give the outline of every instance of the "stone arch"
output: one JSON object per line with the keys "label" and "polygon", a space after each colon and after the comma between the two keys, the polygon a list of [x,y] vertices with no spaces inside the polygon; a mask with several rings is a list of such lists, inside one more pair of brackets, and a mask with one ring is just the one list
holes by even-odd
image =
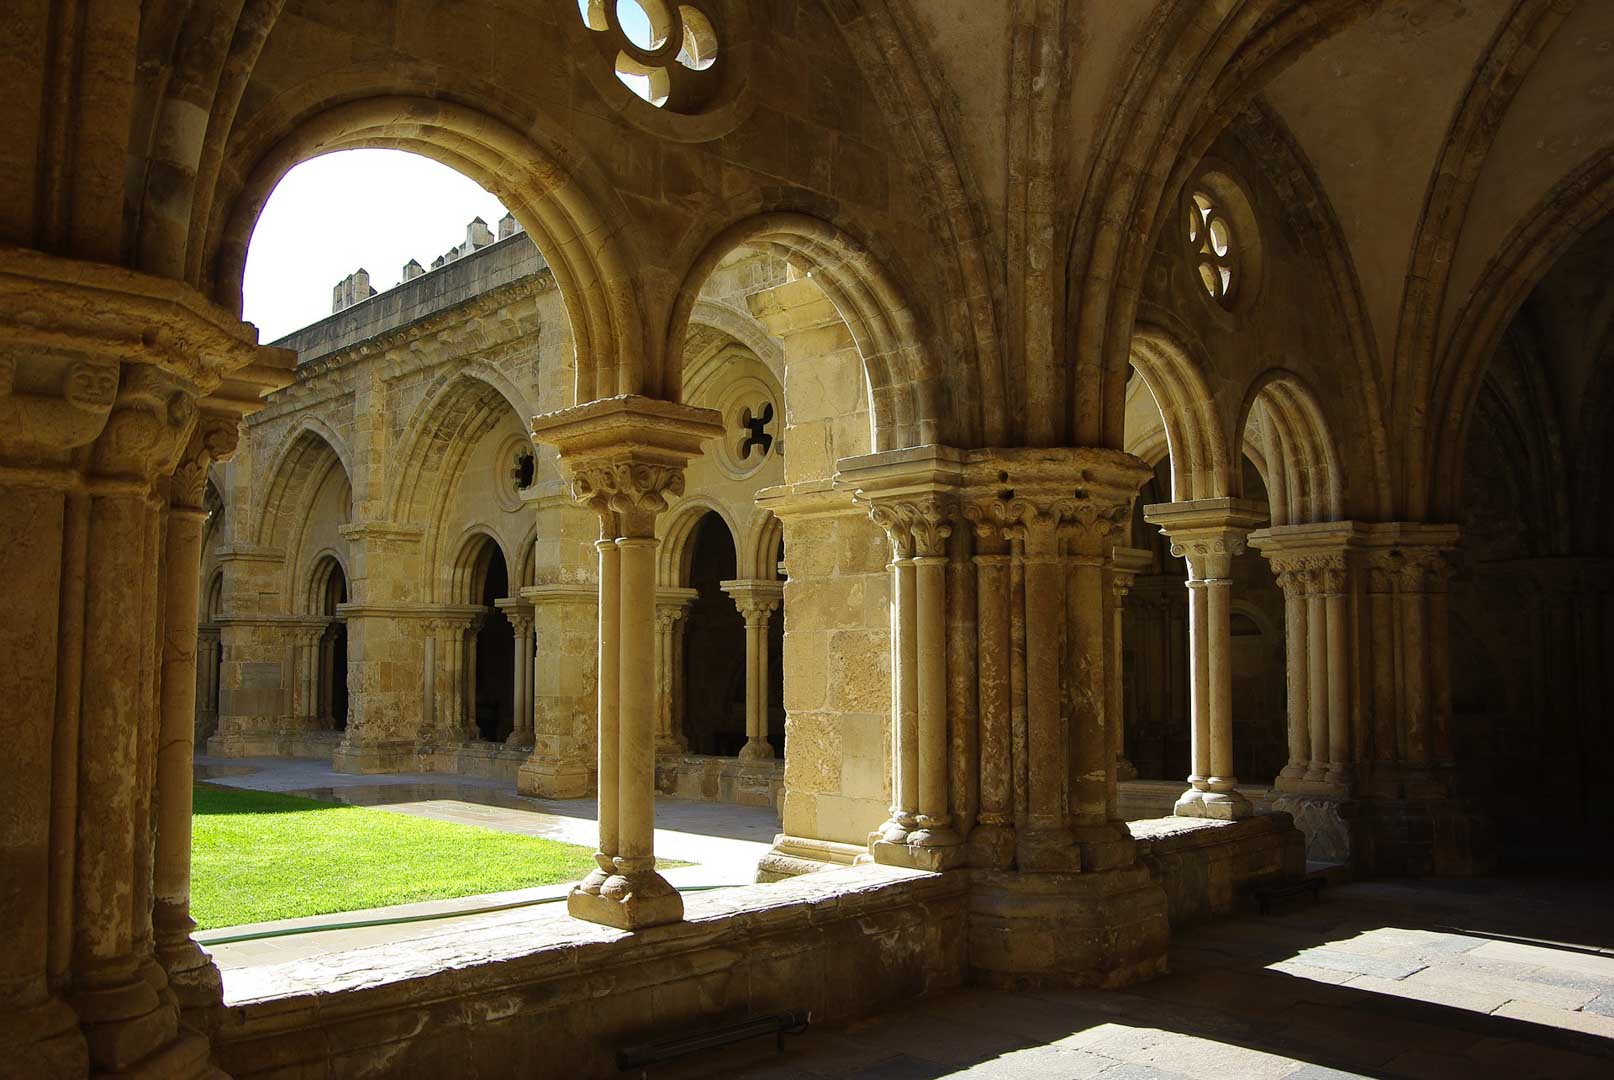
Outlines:
{"label": "stone arch", "polygon": [[[920,326],[915,311],[896,283],[863,244],[828,222],[802,213],[778,212],[758,215],[733,224],[716,235],[689,269],[675,302],[667,333],[667,369],[659,382],[667,396],[681,401],[683,346],[701,287],[723,259],[738,246],[773,249],[813,278],[845,321],[859,350],[871,404],[872,444],[877,451],[936,442],[944,436],[944,370],[940,361],[941,353]],[[956,438],[968,438],[965,433],[947,433]]]}
{"label": "stone arch", "polygon": [[743,545],[736,545],[739,560],[738,573],[741,578],[772,581],[779,580],[777,553],[783,542],[783,526],[779,518],[770,511],[759,509],[752,517]]}
{"label": "stone arch", "polygon": [[299,512],[318,489],[329,469],[340,467],[351,488],[351,459],[344,444],[331,428],[316,417],[309,416],[301,419],[291,430],[271,457],[271,465],[267,472],[266,496],[262,501],[254,535],[257,545],[278,549],[290,557],[288,546],[294,535],[293,526],[299,519]]}
{"label": "stone arch", "polygon": [[1064,437],[1074,445],[1120,446],[1124,437],[1124,385],[1142,279],[1174,198],[1214,140],[1266,82],[1303,51],[1367,14],[1373,7],[1348,0],[1325,0],[1285,13],[1274,0],[1245,3],[1225,16],[1194,0],[1166,0],[1149,19],[1096,148],[1093,168],[1066,247],[1069,374],[1054,408],[1068,401],[1071,415]]}
{"label": "stone arch", "polygon": [[1163,420],[1171,460],[1172,500],[1177,502],[1229,496],[1232,485],[1228,442],[1222,437],[1214,403],[1202,367],[1176,337],[1157,327],[1140,326],[1133,338],[1131,362],[1153,397]]}
{"label": "stone arch", "polygon": [[202,621],[211,623],[217,621],[223,613],[223,584],[224,574],[223,567],[214,569],[207,582],[203,596]]}
{"label": "stone arch", "polygon": [[488,114],[463,105],[421,97],[392,95],[363,98],[319,109],[291,127],[275,145],[242,169],[245,179],[218,214],[222,223],[209,235],[201,257],[208,270],[204,284],[221,303],[239,313],[247,249],[255,225],[272,191],[289,170],[306,159],[339,150],[372,147],[412,151],[455,169],[496,195],[521,223],[548,262],[564,302],[576,354],[575,398],[578,402],[616,394],[653,392],[642,363],[643,321],[629,284],[633,279],[617,224],[625,216],[604,214],[569,169],[527,135]]}
{"label": "stone arch", "polygon": [[468,527],[462,535],[456,554],[443,576],[442,602],[458,605],[477,606],[481,604],[483,589],[491,558],[489,545],[503,560],[508,572],[515,564],[501,542],[496,531],[486,523],[477,523]]}
{"label": "stone arch", "polygon": [[1424,431],[1421,455],[1414,452],[1408,464],[1408,505],[1413,515],[1426,511],[1432,520],[1455,520],[1461,489],[1463,452],[1487,365],[1524,301],[1549,270],[1579,239],[1614,212],[1614,152],[1604,151],[1595,156],[1546,196],[1514,229],[1488,262],[1454,319],[1455,333],[1442,351],[1427,411],[1432,420]]}
{"label": "stone arch", "polygon": [[[1339,520],[1343,517],[1343,506],[1340,459],[1320,402],[1303,379],[1289,370],[1271,369],[1256,378],[1247,392],[1240,412],[1237,437],[1239,445],[1253,445],[1261,459],[1252,457],[1267,484],[1272,526]],[[1252,419],[1262,435],[1259,441],[1248,437]],[[1242,472],[1235,474],[1242,498]]]}
{"label": "stone arch", "polygon": [[753,317],[726,304],[697,298],[691,308],[689,323],[710,328],[727,336],[754,353],[771,370],[782,373],[784,361],[783,352],[778,341],[764,331]]}
{"label": "stone arch", "polygon": [[325,610],[328,592],[335,574],[340,573],[344,582],[351,580],[346,562],[338,552],[330,547],[317,552],[311,559],[309,571],[305,578],[305,587],[300,591],[299,604],[295,610],[299,614],[318,616],[334,614]]}
{"label": "stone arch", "polygon": [[673,511],[667,516],[658,553],[658,584],[665,588],[683,587],[688,581],[694,550],[694,540],[701,522],[708,513],[715,513],[725,524],[738,556],[745,550],[741,542],[742,533],[727,507],[718,500],[704,496],[682,498]]}
{"label": "stone arch", "polygon": [[394,459],[402,463],[383,506],[387,520],[425,522],[431,494],[421,486],[454,475],[447,467],[451,459],[432,454],[434,443],[448,446],[450,454],[468,447],[453,441],[473,429],[477,424],[496,417],[503,405],[513,412],[523,429],[530,431],[531,406],[510,381],[484,361],[477,361],[445,371],[431,383],[403,428],[405,438],[396,451]]}

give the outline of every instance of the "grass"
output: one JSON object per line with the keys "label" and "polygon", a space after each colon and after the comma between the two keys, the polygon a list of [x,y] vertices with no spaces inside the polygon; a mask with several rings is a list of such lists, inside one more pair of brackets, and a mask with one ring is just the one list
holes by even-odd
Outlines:
{"label": "grass", "polygon": [[196,785],[191,912],[200,929],[355,910],[418,901],[450,898],[579,880],[593,867],[592,853],[586,848],[545,839],[266,792]]}

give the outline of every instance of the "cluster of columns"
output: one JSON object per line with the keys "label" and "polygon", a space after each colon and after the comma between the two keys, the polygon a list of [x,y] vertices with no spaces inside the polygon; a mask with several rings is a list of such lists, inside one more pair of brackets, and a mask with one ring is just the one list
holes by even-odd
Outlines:
{"label": "cluster of columns", "polygon": [[534,440],[556,446],[572,478],[573,497],[598,515],[601,530],[598,542],[598,805],[599,839],[595,868],[568,896],[568,909],[576,917],[629,930],[683,918],[681,896],[657,873],[653,842],[657,701],[656,597],[656,516],[666,508],[668,495],[682,493],[686,463],[699,454],[703,442],[722,433],[721,417],[713,411],[641,397],[627,396],[599,401],[534,418]]}
{"label": "cluster of columns", "polygon": [[659,694],[656,722],[656,745],[658,754],[672,755],[682,753],[688,744],[683,725],[684,695],[682,691],[685,639],[683,623],[698,592],[692,589],[678,588],[664,588],[659,591],[656,613],[658,683],[664,690]]}
{"label": "cluster of columns", "polygon": [[[0,636],[0,698],[15,715],[0,773],[6,804],[0,842],[6,884],[0,895],[0,1062],[18,1075],[127,1074],[197,1077],[209,1074],[207,1038],[187,1022],[218,1002],[217,974],[191,939],[188,906],[200,552],[207,466],[234,449],[238,418],[291,371],[292,353],[257,348],[253,330],[178,283],[13,248],[0,294],[0,560],[7,573],[7,615]],[[43,304],[52,312],[48,330],[32,315]]]}

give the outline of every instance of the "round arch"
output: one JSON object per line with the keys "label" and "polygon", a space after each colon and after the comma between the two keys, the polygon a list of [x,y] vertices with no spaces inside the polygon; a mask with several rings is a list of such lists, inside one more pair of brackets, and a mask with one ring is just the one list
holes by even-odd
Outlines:
{"label": "round arch", "polygon": [[261,546],[285,548],[295,516],[291,512],[291,501],[312,494],[329,468],[339,468],[351,487],[351,459],[344,443],[324,421],[312,416],[305,416],[292,428],[271,457],[271,464],[265,475],[269,478],[254,533],[256,543]]}
{"label": "round arch", "polygon": [[400,149],[420,154],[457,170],[497,196],[529,233],[552,270],[563,300],[576,352],[575,401],[619,394],[653,392],[640,358],[645,335],[618,223],[625,214],[603,215],[572,173],[528,136],[488,114],[460,104],[414,96],[388,95],[359,99],[325,108],[299,122],[259,159],[242,169],[246,179],[218,214],[222,223],[208,235],[200,257],[210,273],[203,283],[220,303],[239,313],[242,305],[241,288],[250,236],[272,191],[295,164],[326,153],[355,148]]}
{"label": "round arch", "polygon": [[1214,402],[1203,369],[1179,339],[1157,326],[1140,325],[1132,340],[1131,362],[1154,399],[1163,421],[1171,465],[1173,502],[1225,497],[1231,493],[1231,470],[1228,443],[1222,436]]}
{"label": "round arch", "polygon": [[715,513],[723,522],[735,547],[737,558],[744,549],[741,542],[741,531],[725,506],[715,499],[704,496],[683,498],[667,517],[658,556],[658,586],[665,588],[678,588],[687,583],[694,551],[694,540],[701,522],[708,513]]}
{"label": "round arch", "polygon": [[1488,362],[1495,353],[1509,325],[1534,288],[1579,239],[1614,212],[1614,152],[1602,152],[1549,192],[1513,230],[1489,261],[1455,318],[1456,333],[1442,351],[1427,414],[1421,455],[1409,447],[1413,460],[1408,462],[1408,511],[1413,516],[1426,514],[1434,520],[1455,520],[1461,492],[1463,451]]}
{"label": "round arch", "polygon": [[301,592],[298,614],[322,616],[334,613],[325,611],[331,585],[339,573],[344,583],[350,580],[347,567],[340,554],[333,549],[326,548],[315,554],[310,561],[310,570],[306,578],[305,587]]}
{"label": "round arch", "polygon": [[510,571],[515,566],[494,529],[485,523],[475,523],[467,528],[461,535],[456,554],[443,577],[441,601],[449,604],[481,606],[486,577],[491,560],[489,549],[501,556],[513,588],[515,580]]}
{"label": "round arch", "polygon": [[807,271],[846,322],[862,360],[871,406],[872,444],[876,451],[937,442],[947,435],[952,441],[968,441],[971,433],[944,430],[944,374],[938,351],[919,327],[915,310],[891,277],[864,245],[825,220],[800,213],[775,211],[744,219],[719,232],[692,264],[677,295],[667,331],[664,353],[667,368],[658,381],[668,398],[681,401],[683,347],[702,286],[729,253],[742,245],[770,249]]}
{"label": "round arch", "polygon": [[[1340,458],[1320,401],[1301,377],[1285,369],[1269,369],[1252,381],[1241,406],[1237,430],[1238,445],[1252,444],[1259,456],[1251,456],[1267,485],[1272,526],[1340,520],[1343,516]],[[1263,436],[1259,444],[1248,436],[1253,419]],[[1238,475],[1239,492],[1242,497],[1242,469]]]}
{"label": "round arch", "polygon": [[743,546],[736,546],[739,560],[738,571],[740,577],[768,581],[779,580],[777,553],[783,542],[783,526],[779,518],[770,511],[758,508],[751,518],[747,535]]}

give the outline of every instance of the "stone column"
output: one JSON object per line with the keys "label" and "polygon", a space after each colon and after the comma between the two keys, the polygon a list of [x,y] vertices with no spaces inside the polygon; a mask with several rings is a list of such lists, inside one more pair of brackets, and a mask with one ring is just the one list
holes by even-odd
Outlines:
{"label": "stone column", "polygon": [[[600,517],[600,744],[601,870],[607,850],[608,775],[616,773],[616,849],[609,875],[599,882],[592,873],[568,898],[568,910],[576,917],[629,930],[682,919],[682,897],[656,872],[653,846],[656,692],[655,619],[655,517],[666,508],[667,494],[682,494],[685,465],[700,452],[702,442],[723,433],[719,416],[712,411],[641,397],[623,396],[594,402],[534,418],[534,440],[556,446],[571,477],[574,499],[594,510]],[[616,687],[615,717],[608,714],[610,684]],[[614,744],[617,759],[613,771],[606,750]],[[607,544],[616,548],[616,565],[611,565]]]}
{"label": "stone column", "polygon": [[[193,717],[177,705],[194,690],[196,554],[179,568],[197,522],[184,512],[174,524],[180,551],[168,551],[171,478],[196,430],[201,401],[209,414],[251,411],[260,392],[283,383],[295,359],[288,351],[258,349],[253,330],[184,285],[119,268],[11,247],[0,280],[0,566],[5,574],[6,608],[0,631],[0,695],[10,719],[0,770],[0,878],[0,1069],[18,1076],[140,1075],[185,1078],[209,1075],[207,1039],[181,1023],[177,1001],[155,952],[153,908],[161,801],[154,792],[160,748],[178,733],[164,770],[191,750]],[[190,580],[189,614],[170,609],[174,573]],[[186,635],[164,639],[169,614]]]}
{"label": "stone column", "polygon": [[684,620],[697,594],[697,590],[664,588],[658,591],[657,612],[658,697],[657,706],[656,742],[658,755],[678,756],[688,748],[683,728],[683,664]]}
{"label": "stone column", "polygon": [[227,457],[237,445],[238,417],[206,416],[199,424],[171,480],[165,574],[164,631],[160,727],[156,766],[156,844],[154,861],[153,916],[155,951],[188,1023],[205,1028],[205,1012],[218,1004],[222,986],[218,969],[191,937],[196,925],[189,913],[193,800],[193,772],[199,578],[206,478],[209,462]]}
{"label": "stone column", "polygon": [[194,736],[196,752],[204,752],[206,739],[212,732],[217,722],[216,706],[220,660],[220,635],[218,626],[211,624],[199,627],[197,651],[198,655],[197,702]]}
{"label": "stone column", "polygon": [[1309,695],[1309,666],[1307,602],[1310,575],[1300,567],[1281,563],[1273,558],[1276,580],[1285,597],[1285,636],[1288,760],[1277,779],[1279,786],[1304,780],[1310,758]]}
{"label": "stone column", "polygon": [[925,447],[840,461],[836,486],[853,489],[855,499],[870,506],[870,518],[885,531],[891,545],[892,602],[891,619],[893,772],[891,816],[870,842],[875,861],[940,871],[964,863],[963,839],[953,822],[950,747],[948,734],[947,547],[959,509],[955,492],[961,475],[961,457],[947,448]]}
{"label": "stone column", "polygon": [[[1125,756],[1124,645],[1124,623],[1125,601],[1138,575],[1150,568],[1154,559],[1149,551],[1116,545],[1112,553],[1112,561],[1107,571],[1112,608],[1109,639],[1106,644],[1108,696],[1107,729],[1117,782],[1134,779],[1138,776],[1137,768]],[[1119,820],[1118,789],[1112,784],[1108,794],[1108,815],[1111,820]]]}
{"label": "stone column", "polygon": [[1191,786],[1178,801],[1175,812],[1178,816],[1236,819],[1251,816],[1254,807],[1236,790],[1232,746],[1231,643],[1230,613],[1232,558],[1244,552],[1248,532],[1267,521],[1263,504],[1233,499],[1213,499],[1146,506],[1144,517],[1170,538],[1172,553],[1188,560],[1190,605],[1190,660],[1194,684],[1192,715],[1193,774],[1189,778]]}
{"label": "stone column", "polygon": [[743,761],[771,761],[778,755],[768,739],[768,636],[772,615],[781,605],[784,589],[780,582],[760,580],[736,580],[720,582],[721,588],[732,597],[745,622],[746,654],[746,713],[747,741],[737,756]]}
{"label": "stone column", "polygon": [[534,611],[530,604],[520,599],[509,598],[496,601],[496,605],[510,621],[514,630],[513,699],[512,731],[505,741],[507,748],[532,750],[534,742],[534,673],[535,655],[534,632]]}

